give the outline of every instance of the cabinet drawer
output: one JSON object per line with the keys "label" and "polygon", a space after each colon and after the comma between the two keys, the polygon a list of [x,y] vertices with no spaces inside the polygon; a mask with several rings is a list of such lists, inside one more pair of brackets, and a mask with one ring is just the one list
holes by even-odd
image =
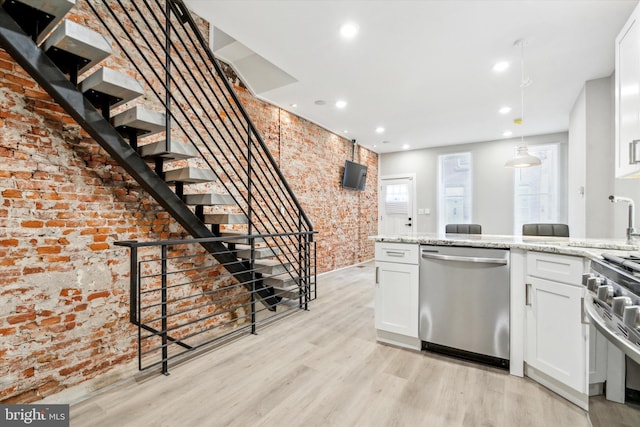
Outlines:
{"label": "cabinet drawer", "polygon": [[538,252],[528,252],[527,257],[527,274],[532,276],[577,286],[581,286],[582,275],[585,271],[585,265],[582,257],[576,257],[563,255],[542,253]]}
{"label": "cabinet drawer", "polygon": [[419,244],[393,243],[377,242],[375,246],[375,257],[376,261],[381,261],[408,264],[418,264],[419,260]]}

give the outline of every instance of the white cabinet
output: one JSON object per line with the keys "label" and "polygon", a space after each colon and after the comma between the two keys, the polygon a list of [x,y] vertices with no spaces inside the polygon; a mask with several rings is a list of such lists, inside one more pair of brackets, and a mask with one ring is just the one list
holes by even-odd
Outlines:
{"label": "white cabinet", "polygon": [[616,177],[640,177],[640,21],[640,5],[633,12],[616,39],[615,50],[615,124],[616,158]]}
{"label": "white cabinet", "polygon": [[527,255],[527,267],[525,303],[526,332],[525,349],[526,374],[580,406],[585,407],[588,403],[588,325],[585,320],[583,310],[584,288],[581,284],[581,276],[586,266],[583,258],[544,253],[530,252]]}
{"label": "white cabinet", "polygon": [[418,260],[419,246],[415,244],[408,244],[377,242],[376,247],[375,302],[375,326],[377,330],[377,337],[380,341],[415,349],[420,349],[420,341],[418,337],[419,289],[419,271]]}

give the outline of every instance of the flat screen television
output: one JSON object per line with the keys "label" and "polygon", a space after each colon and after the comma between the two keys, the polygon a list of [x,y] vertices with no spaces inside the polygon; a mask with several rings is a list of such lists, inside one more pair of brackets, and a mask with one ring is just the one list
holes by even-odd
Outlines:
{"label": "flat screen television", "polygon": [[352,189],[357,190],[364,191],[365,189],[367,170],[367,166],[350,161],[346,160],[342,184],[343,188]]}

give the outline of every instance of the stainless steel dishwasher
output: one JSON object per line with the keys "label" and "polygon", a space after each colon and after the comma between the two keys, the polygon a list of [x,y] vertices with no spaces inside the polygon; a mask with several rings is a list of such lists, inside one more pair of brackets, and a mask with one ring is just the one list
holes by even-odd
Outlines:
{"label": "stainless steel dishwasher", "polygon": [[510,292],[509,251],[501,249],[421,245],[420,272],[420,313],[419,334],[423,344],[423,349],[451,354],[500,366],[507,367],[509,358]]}

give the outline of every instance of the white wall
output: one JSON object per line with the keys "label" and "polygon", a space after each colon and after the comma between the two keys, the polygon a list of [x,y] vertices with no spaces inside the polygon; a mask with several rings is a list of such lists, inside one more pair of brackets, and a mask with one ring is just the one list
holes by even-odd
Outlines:
{"label": "white wall", "polygon": [[[624,203],[611,204],[607,197],[612,194],[632,198],[638,206],[635,217],[636,228],[640,227],[640,181],[636,179],[615,179],[614,77],[612,76],[586,82],[573,107],[571,114],[569,134],[569,176],[568,180],[569,222],[572,236],[592,238],[625,238],[628,225],[628,205]],[[584,186],[585,190],[584,196],[580,196],[578,191],[580,186]]]}
{"label": "white wall", "polygon": [[614,192],[614,153],[613,104],[613,79],[611,76],[586,82],[573,107],[570,117],[569,142],[569,176],[568,181],[569,221],[572,237],[605,238],[613,237],[614,223],[608,196]]}
{"label": "white wall", "polygon": [[[416,229],[417,233],[437,232],[437,181],[438,177],[437,160],[439,155],[460,152],[471,152],[473,165],[473,222],[481,224],[483,228],[483,234],[499,234],[508,235],[513,234],[513,197],[514,169],[504,168],[504,163],[514,156],[514,148],[520,144],[520,139],[508,139],[418,150],[381,154],[379,162],[379,173],[381,177],[406,173],[416,173],[416,182],[417,204],[418,209],[430,209],[430,215],[417,215]],[[567,176],[566,171],[567,157],[566,152],[568,133],[563,132],[552,134],[526,137],[527,145],[554,143],[561,143],[560,158],[561,165],[560,170],[561,179],[560,186],[560,222],[567,222],[567,205],[566,200]]]}

